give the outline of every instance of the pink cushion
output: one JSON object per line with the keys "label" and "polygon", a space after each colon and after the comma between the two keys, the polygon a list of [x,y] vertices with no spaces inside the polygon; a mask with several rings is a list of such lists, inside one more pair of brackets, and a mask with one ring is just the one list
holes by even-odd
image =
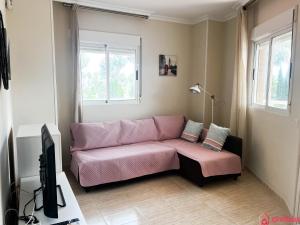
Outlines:
{"label": "pink cushion", "polygon": [[98,148],[116,146],[120,145],[121,125],[121,121],[117,121],[113,122],[93,123],[75,123],[71,125],[71,132],[73,140],[73,144],[71,147],[71,151],[76,151],[93,149]]}
{"label": "pink cushion", "polygon": [[172,140],[168,140],[161,142],[169,146],[176,148],[178,153],[196,161],[198,161],[201,166],[202,173],[204,177],[216,176],[217,175],[237,174],[241,173],[241,160],[239,156],[230,152],[223,150],[220,152],[213,151],[205,148],[200,144],[187,142],[187,141],[176,139]]}
{"label": "pink cushion", "polygon": [[178,116],[155,116],[154,119],[156,126],[158,130],[159,136],[159,140],[162,140],[175,139],[180,137],[184,128],[185,124],[185,117],[181,115],[176,115]]}
{"label": "pink cushion", "polygon": [[149,174],[151,174],[174,169],[179,169],[179,162],[176,150],[173,148],[158,142],[145,142],[136,144],[128,145],[85,151],[77,151],[72,153],[71,170],[77,178],[82,186],[87,187],[111,182],[125,180]]}
{"label": "pink cushion", "polygon": [[158,132],[153,119],[151,118],[152,119],[134,120],[121,120],[121,125],[122,133],[121,131],[120,141],[121,145],[130,144],[148,141],[154,141],[158,140]]}

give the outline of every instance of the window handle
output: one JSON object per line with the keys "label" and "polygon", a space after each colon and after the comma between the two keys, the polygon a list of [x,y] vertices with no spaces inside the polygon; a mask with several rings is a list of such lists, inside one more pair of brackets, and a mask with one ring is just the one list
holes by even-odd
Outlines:
{"label": "window handle", "polygon": [[138,70],[136,70],[136,80],[138,80]]}

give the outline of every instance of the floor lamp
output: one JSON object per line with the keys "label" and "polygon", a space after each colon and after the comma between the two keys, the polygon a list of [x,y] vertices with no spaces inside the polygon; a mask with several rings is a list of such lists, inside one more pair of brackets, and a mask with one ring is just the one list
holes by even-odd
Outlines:
{"label": "floor lamp", "polygon": [[215,95],[212,94],[205,89],[198,83],[189,88],[190,91],[194,94],[200,94],[202,91],[211,98],[212,114],[212,120],[211,120],[213,124],[214,118],[214,109]]}

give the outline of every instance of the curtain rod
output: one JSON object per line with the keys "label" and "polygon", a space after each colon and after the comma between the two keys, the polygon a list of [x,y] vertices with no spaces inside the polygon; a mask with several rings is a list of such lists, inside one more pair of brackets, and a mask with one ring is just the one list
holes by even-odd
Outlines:
{"label": "curtain rod", "polygon": [[[97,11],[109,13],[122,15],[135,17],[145,19],[149,19],[149,16],[148,15],[144,15],[140,14],[130,13],[119,11],[106,9],[93,7],[81,5],[79,5],[77,6],[83,9],[85,9]],[[73,5],[74,4],[67,3],[63,3],[64,6],[68,7],[72,7]]]}
{"label": "curtain rod", "polygon": [[251,0],[242,7],[244,8],[242,9],[247,10],[247,8],[256,3],[258,1],[256,0]]}

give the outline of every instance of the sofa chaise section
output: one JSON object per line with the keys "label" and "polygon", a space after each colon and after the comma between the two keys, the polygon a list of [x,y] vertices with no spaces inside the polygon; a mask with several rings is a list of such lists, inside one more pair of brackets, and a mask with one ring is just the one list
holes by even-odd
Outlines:
{"label": "sofa chaise section", "polygon": [[[199,143],[192,143],[177,139],[163,141],[163,143],[175,148],[177,151],[180,163],[180,172],[182,176],[196,183],[201,186],[210,181],[216,179],[221,179],[226,177],[231,177],[235,179],[241,175],[242,142],[242,139],[234,136],[228,136],[223,147],[223,150],[220,152],[213,151],[205,148]],[[206,131],[204,129],[204,134]]]}

